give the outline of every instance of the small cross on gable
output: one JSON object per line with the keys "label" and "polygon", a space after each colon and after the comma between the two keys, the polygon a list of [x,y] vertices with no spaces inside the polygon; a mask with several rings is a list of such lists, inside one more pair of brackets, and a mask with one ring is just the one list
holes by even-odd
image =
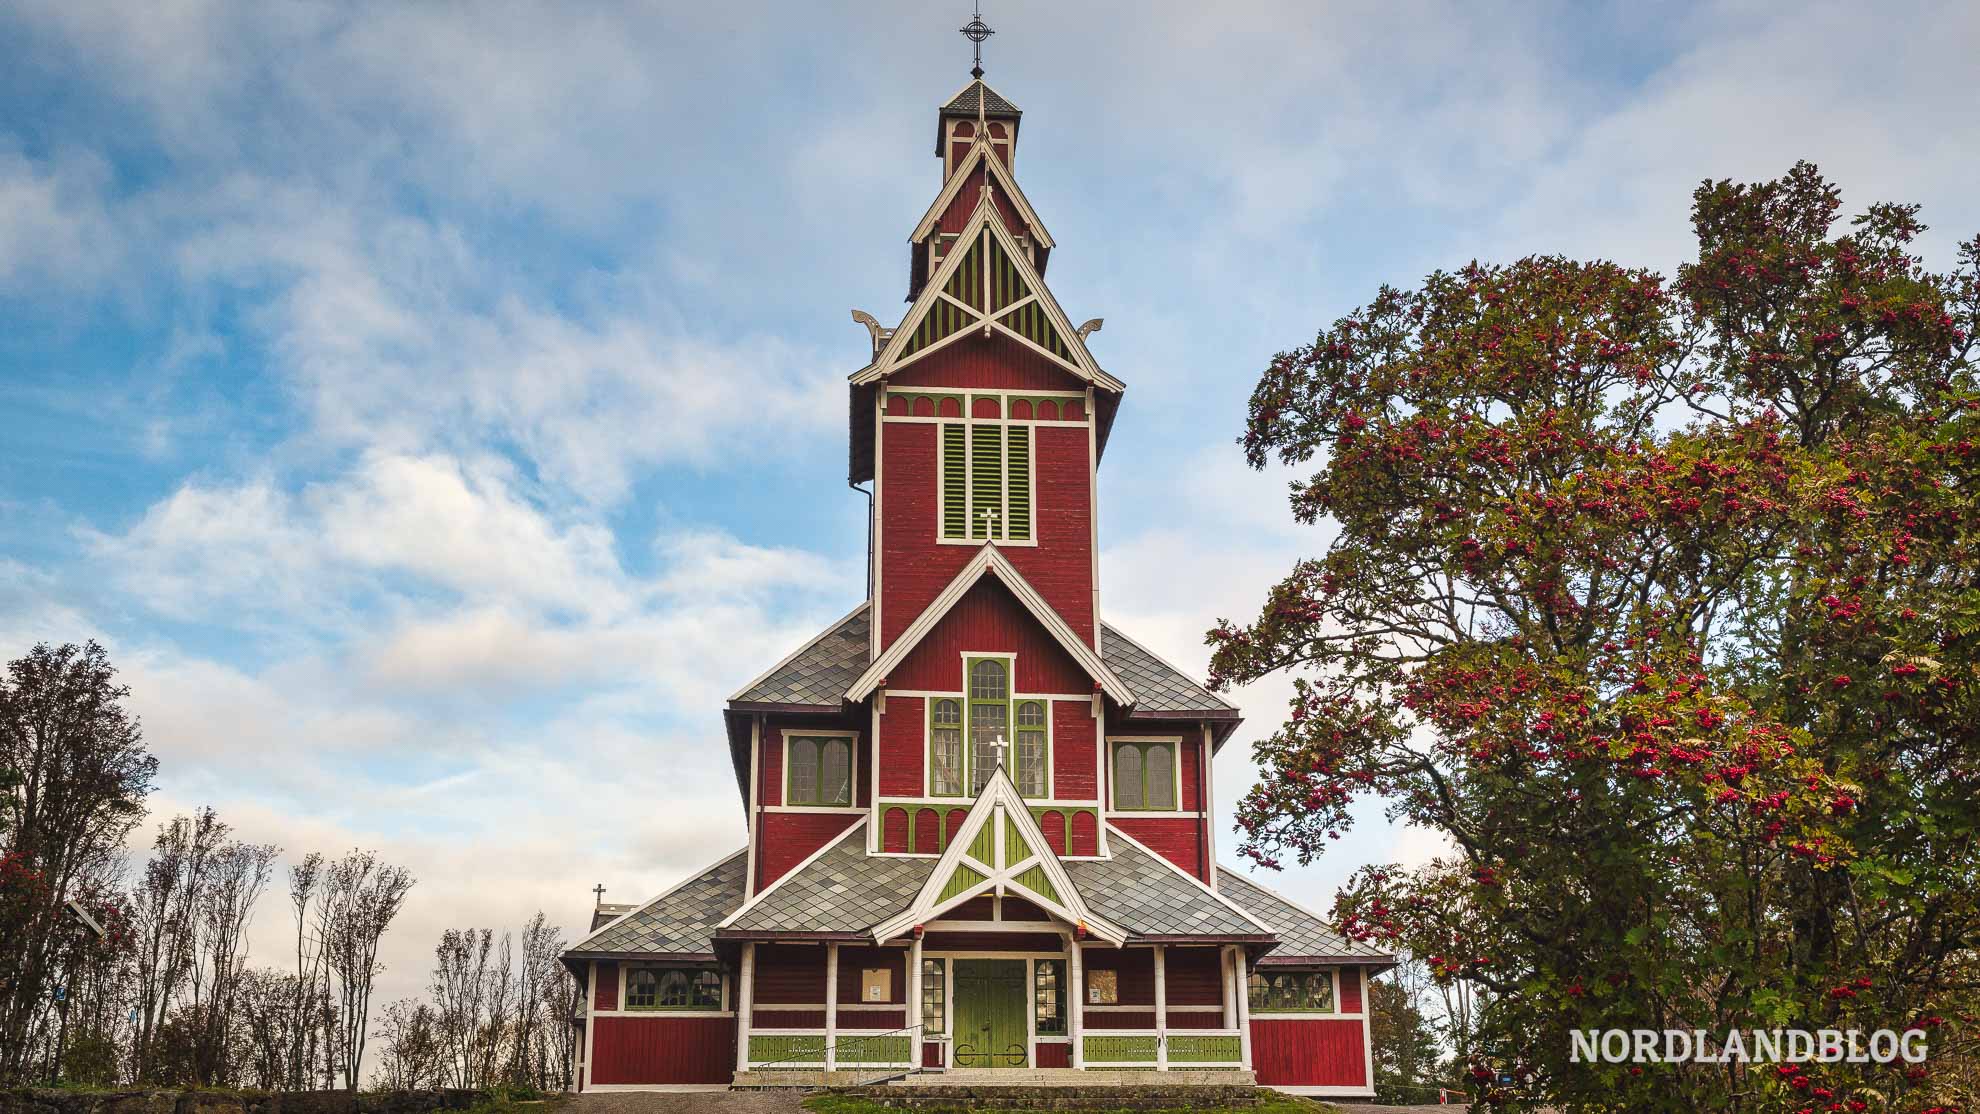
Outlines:
{"label": "small cross on gable", "polygon": [[978,517],[984,521],[984,535],[994,540],[997,536],[997,521],[1000,516],[998,510],[991,508],[987,508],[978,513]]}

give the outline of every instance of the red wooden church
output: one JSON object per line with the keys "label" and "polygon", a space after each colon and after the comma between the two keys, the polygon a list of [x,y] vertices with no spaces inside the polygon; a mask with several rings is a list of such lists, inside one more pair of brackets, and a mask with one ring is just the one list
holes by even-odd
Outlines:
{"label": "red wooden church", "polygon": [[565,956],[586,988],[578,1079],[589,1090],[694,1083],[839,1081],[918,1072],[1000,1070],[1255,1072],[1258,1082],[1340,1096],[1372,1096],[1366,979],[1392,957],[1335,935],[1317,916],[1217,864],[1210,759],[1240,722],[1236,709],[1102,619],[1096,574],[1095,478],[1125,386],[1096,363],[1085,342],[1044,281],[1056,242],[1013,177],[1021,112],[978,77],[939,108],[936,141],[943,186],[911,234],[910,309],[893,330],[856,311],[872,335],[871,360],[850,378],[850,480],[873,483],[871,564],[866,602],[734,694],[724,712],[731,756],[748,819],[749,845],[639,906],[600,906],[593,933]]}

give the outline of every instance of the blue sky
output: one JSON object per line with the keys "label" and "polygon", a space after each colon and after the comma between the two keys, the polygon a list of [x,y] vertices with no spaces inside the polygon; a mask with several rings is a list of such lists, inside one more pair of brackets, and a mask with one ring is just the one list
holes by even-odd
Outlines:
{"label": "blue sky", "polygon": [[[631,901],[738,846],[744,835],[716,712],[725,695],[859,599],[864,501],[844,488],[844,376],[862,364],[866,341],[847,309],[899,316],[909,230],[939,186],[933,112],[967,77],[962,5],[80,4],[24,1],[0,11],[0,652],[94,636],[113,648],[162,764],[159,812],[212,802],[247,835],[297,850],[368,845],[411,865],[422,881],[386,953],[388,995],[416,989],[441,926],[517,923],[539,907],[576,928],[594,881]],[[1389,282],[1408,285],[1433,268],[1546,251],[1672,268],[1689,252],[1688,193],[1702,177],[1767,178],[1808,157],[1839,180],[1853,209],[1876,199],[1924,203],[1928,262],[1948,267],[1952,240],[1980,229],[1973,5],[1054,4],[997,0],[988,78],[1026,111],[1017,174],[1057,238],[1052,286],[1072,318],[1106,317],[1094,354],[1130,387],[1102,472],[1102,597],[1109,618],[1176,661],[1201,667],[1201,634],[1219,615],[1246,616],[1279,573],[1327,536],[1289,523],[1282,476],[1246,472],[1233,443],[1256,370]],[[1272,882],[1319,905],[1352,866],[1435,850],[1373,809],[1335,857]],[[1251,720],[1216,766],[1223,815],[1251,777],[1247,742],[1273,721],[1286,688],[1275,680],[1239,694]]]}

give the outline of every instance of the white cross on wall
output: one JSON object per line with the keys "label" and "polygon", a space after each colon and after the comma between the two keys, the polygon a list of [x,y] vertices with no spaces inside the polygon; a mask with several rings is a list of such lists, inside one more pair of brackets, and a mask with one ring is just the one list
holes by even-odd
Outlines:
{"label": "white cross on wall", "polygon": [[986,535],[994,537],[996,530],[996,521],[1000,513],[995,509],[986,509],[980,512],[978,517],[984,520]]}
{"label": "white cross on wall", "polygon": [[992,745],[995,751],[997,768],[1004,768],[1006,764],[1005,755],[1009,744],[1000,732],[996,737]]}

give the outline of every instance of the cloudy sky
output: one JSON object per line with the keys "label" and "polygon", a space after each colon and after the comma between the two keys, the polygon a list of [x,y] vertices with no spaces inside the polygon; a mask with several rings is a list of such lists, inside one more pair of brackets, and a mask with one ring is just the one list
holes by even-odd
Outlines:
{"label": "cloudy sky", "polygon": [[[0,655],[91,636],[110,646],[162,765],[155,817],[210,802],[246,836],[291,850],[374,847],[421,878],[385,956],[389,997],[420,987],[443,926],[515,926],[538,908],[575,930],[597,882],[633,901],[740,845],[745,832],[717,716],[725,695],[859,600],[864,500],[844,488],[844,382],[867,348],[847,309],[900,313],[908,232],[939,185],[933,111],[966,79],[965,4],[86,4],[16,0],[0,10]],[[1102,473],[1102,604],[1112,620],[1176,661],[1200,668],[1213,619],[1250,613],[1274,577],[1327,536],[1289,523],[1282,476],[1247,472],[1234,445],[1250,383],[1267,358],[1373,294],[1436,268],[1547,250],[1671,268],[1689,251],[1688,193],[1702,177],[1768,178],[1809,157],[1842,183],[1848,203],[1922,202],[1930,263],[1949,267],[1951,241],[1980,230],[1980,125],[1971,109],[1980,14],[1973,4],[1077,4],[994,0],[988,76],[1026,112],[1017,172],[1058,240],[1052,285],[1074,320],[1105,316],[1095,355],[1130,386]],[[1321,905],[1351,867],[1427,851],[1374,809],[1332,858],[1274,882]],[[1251,719],[1217,765],[1223,815],[1251,777],[1247,742],[1273,721],[1286,687],[1271,682],[1239,694]],[[284,913],[272,899],[261,914],[270,963]]]}

